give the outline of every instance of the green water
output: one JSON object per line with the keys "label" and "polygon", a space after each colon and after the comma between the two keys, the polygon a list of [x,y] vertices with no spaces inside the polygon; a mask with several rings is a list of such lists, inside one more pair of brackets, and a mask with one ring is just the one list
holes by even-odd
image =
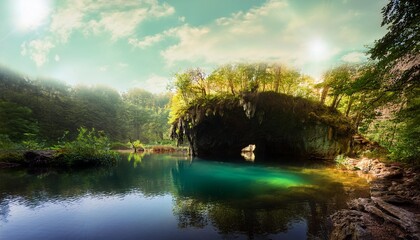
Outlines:
{"label": "green water", "polygon": [[329,228],[327,218],[330,213],[345,206],[346,201],[351,197],[367,196],[368,191],[366,182],[360,178],[321,167],[288,167],[283,165],[242,162],[229,163],[217,161],[191,160],[183,156],[159,155],[125,155],[117,167],[64,172],[50,170],[28,172],[27,170],[0,169],[0,239],[232,239],[294,239],[325,238]]}

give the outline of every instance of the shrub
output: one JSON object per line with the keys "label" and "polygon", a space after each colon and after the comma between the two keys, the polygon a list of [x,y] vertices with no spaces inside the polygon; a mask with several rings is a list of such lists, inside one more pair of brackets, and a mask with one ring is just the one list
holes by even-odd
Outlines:
{"label": "shrub", "polygon": [[110,150],[110,144],[109,140],[103,131],[96,131],[95,129],[89,130],[82,127],[78,129],[78,134],[75,140],[71,141],[63,141],[67,134],[64,135],[61,141],[57,147],[62,155],[62,159],[64,164],[71,166],[89,166],[106,165],[110,165],[114,164],[119,157],[117,153]]}
{"label": "shrub", "polygon": [[21,147],[21,146],[11,141],[8,135],[2,134],[0,134],[0,149],[3,150],[11,150],[20,149]]}
{"label": "shrub", "polygon": [[130,142],[127,144],[131,144],[132,147],[137,151],[144,151],[145,149],[144,145],[142,144],[140,140],[135,140],[133,143],[130,139]]}
{"label": "shrub", "polygon": [[337,155],[334,160],[336,160],[334,161],[338,164],[345,164],[346,160],[346,156],[344,155]]}

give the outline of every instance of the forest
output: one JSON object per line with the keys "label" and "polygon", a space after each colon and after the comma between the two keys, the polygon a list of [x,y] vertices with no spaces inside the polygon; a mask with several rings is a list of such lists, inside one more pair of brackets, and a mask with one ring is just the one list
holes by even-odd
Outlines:
{"label": "forest", "polygon": [[64,137],[71,139],[76,137],[78,128],[94,129],[98,132],[102,131],[117,146],[126,144],[130,139],[152,144],[160,144],[168,142],[169,125],[167,120],[169,112],[168,105],[171,94],[160,94],[156,95],[141,89],[132,89],[122,94],[111,88],[104,86],[81,86],[71,87],[60,81],[48,79],[39,79],[33,80],[3,67],[0,71],[0,127],[1,149],[8,149],[19,148],[40,149],[47,148],[55,144]]}
{"label": "forest", "polygon": [[64,137],[71,139],[76,136],[78,128],[82,127],[104,132],[115,146],[123,145],[134,139],[146,144],[174,144],[169,137],[170,126],[189,106],[199,99],[238,97],[247,92],[276,92],[303,98],[326,105],[341,112],[362,135],[386,148],[391,158],[400,161],[412,162],[419,157],[419,148],[418,144],[420,135],[418,107],[419,101],[417,84],[406,84],[381,81],[382,76],[378,71],[378,63],[371,61],[361,64],[343,64],[324,72],[324,82],[316,83],[314,79],[286,65],[269,63],[247,63],[222,65],[210,73],[206,73],[198,68],[176,74],[172,86],[175,91],[164,94],[154,94],[138,88],[130,90],[122,94],[111,88],[103,86],[81,86],[71,87],[60,81],[45,79],[32,80],[5,68],[1,69],[0,135],[2,149],[25,148],[46,148],[56,143]]}
{"label": "forest", "polygon": [[[419,140],[420,133],[418,108],[419,100],[417,83],[411,84],[412,78],[407,83],[383,81],[379,65],[375,60],[360,64],[342,64],[324,72],[324,82],[316,83],[314,79],[301,73],[295,69],[279,64],[258,63],[252,64],[229,64],[220,67],[208,74],[199,69],[192,69],[176,75],[175,87],[177,91],[172,99],[171,104],[170,122],[174,122],[187,111],[189,107],[199,100],[209,103],[214,99],[235,98],[240,98],[242,94],[252,92],[275,92],[303,98],[326,105],[333,109],[340,111],[360,134],[386,148],[390,158],[394,160],[410,162],[414,163],[419,156]],[[206,103],[200,103],[205,108]]]}

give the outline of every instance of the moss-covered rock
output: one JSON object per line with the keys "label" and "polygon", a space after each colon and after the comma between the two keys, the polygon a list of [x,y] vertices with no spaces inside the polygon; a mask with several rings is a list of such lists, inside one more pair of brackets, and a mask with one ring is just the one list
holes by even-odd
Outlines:
{"label": "moss-covered rock", "polygon": [[282,155],[300,156],[322,158],[332,158],[338,154],[350,152],[351,137],[355,132],[348,120],[338,112],[320,104],[305,99],[272,92],[245,93],[241,97],[229,96],[219,97],[215,96],[197,99],[188,108],[173,124],[172,137],[176,138],[181,144],[185,137],[189,141],[193,155],[202,157],[223,156],[239,156],[242,148],[250,144],[256,144],[256,156],[274,157]]}

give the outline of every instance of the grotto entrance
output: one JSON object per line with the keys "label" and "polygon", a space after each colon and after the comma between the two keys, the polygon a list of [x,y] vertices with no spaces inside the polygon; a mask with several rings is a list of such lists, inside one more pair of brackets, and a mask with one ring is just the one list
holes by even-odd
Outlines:
{"label": "grotto entrance", "polygon": [[252,154],[249,154],[250,144],[254,146],[252,152],[260,158],[276,158],[281,155],[290,156],[297,156],[321,158],[334,158],[337,154],[350,152],[352,136],[356,132],[348,120],[340,113],[319,103],[300,98],[272,92],[262,92],[260,93],[250,93],[250,97],[244,98],[206,98],[197,100],[172,124],[172,137],[180,143],[184,140],[188,140],[193,156],[208,158],[215,157],[228,157],[238,158],[245,147],[252,160]]}

